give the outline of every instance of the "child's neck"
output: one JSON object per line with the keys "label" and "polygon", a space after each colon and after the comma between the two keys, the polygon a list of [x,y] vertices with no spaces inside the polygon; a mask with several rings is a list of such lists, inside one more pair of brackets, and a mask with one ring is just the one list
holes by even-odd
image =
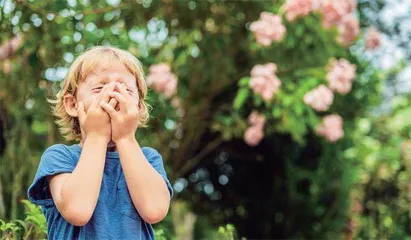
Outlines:
{"label": "child's neck", "polygon": [[[116,152],[117,150],[117,148],[114,142],[112,141],[110,141],[107,146],[107,152]],[[84,140],[81,140],[79,144],[82,148],[84,144]]]}

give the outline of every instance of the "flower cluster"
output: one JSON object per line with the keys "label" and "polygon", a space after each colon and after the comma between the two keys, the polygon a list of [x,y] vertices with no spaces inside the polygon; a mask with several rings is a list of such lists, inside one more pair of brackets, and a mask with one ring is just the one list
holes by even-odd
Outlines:
{"label": "flower cluster", "polygon": [[258,65],[254,66],[251,72],[251,77],[249,85],[255,93],[261,95],[265,101],[270,101],[278,90],[281,85],[281,82],[275,74],[277,70],[276,64],[272,63],[268,63],[264,65]]}
{"label": "flower cluster", "polygon": [[281,16],[277,15],[267,12],[262,12],[258,21],[253,22],[250,26],[250,30],[255,34],[257,41],[260,45],[267,46],[271,45],[275,41],[280,41],[284,36],[286,32],[286,28],[282,23]]}
{"label": "flower cluster", "polygon": [[257,112],[258,111],[254,111],[249,115],[248,120],[249,126],[247,130],[245,131],[244,136],[244,141],[250,146],[254,146],[258,145],[264,136],[264,132],[263,130],[265,123],[266,119],[264,115]]}
{"label": "flower cluster", "polygon": [[171,70],[170,66],[164,63],[159,63],[161,64],[155,64],[151,66],[150,66],[148,75],[146,78],[147,84],[152,87],[158,92],[162,94],[167,98],[170,98],[177,93],[177,80],[176,76],[172,73],[171,74]]}
{"label": "flower cluster", "polygon": [[371,26],[368,30],[365,39],[365,48],[369,50],[372,50],[380,46],[381,44],[381,35],[379,31],[373,26]]}
{"label": "flower cluster", "polygon": [[356,76],[356,67],[354,64],[350,64],[346,59],[342,59],[338,61],[333,59],[328,66],[328,72],[326,77],[327,79],[329,88],[341,94],[346,94],[351,91],[352,83]]}
{"label": "flower cluster", "polygon": [[305,16],[309,14],[313,9],[313,0],[287,0],[285,4],[281,7],[285,14],[288,21],[294,21],[296,18]]}
{"label": "flower cluster", "polygon": [[305,94],[304,98],[304,102],[308,105],[318,111],[327,111],[332,103],[333,101],[334,95],[332,91],[328,88],[322,84],[316,88]]}
{"label": "flower cluster", "polygon": [[338,27],[339,34],[338,41],[345,46],[349,46],[353,42],[360,32],[359,21],[357,17],[353,13],[356,7],[356,0],[340,0],[336,1],[332,0],[321,0],[318,6],[323,16],[322,24],[326,28],[330,28],[334,26]]}
{"label": "flower cluster", "polygon": [[333,114],[323,117],[322,122],[317,128],[316,130],[317,134],[324,137],[330,142],[336,142],[336,141],[344,136],[343,125],[343,119],[337,114]]}

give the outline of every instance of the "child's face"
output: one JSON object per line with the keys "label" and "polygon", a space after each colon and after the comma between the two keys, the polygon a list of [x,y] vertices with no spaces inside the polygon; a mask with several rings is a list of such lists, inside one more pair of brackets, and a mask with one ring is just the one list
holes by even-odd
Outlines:
{"label": "child's face", "polygon": [[119,82],[125,84],[129,94],[135,99],[137,104],[139,99],[137,86],[136,83],[136,79],[132,73],[120,62],[115,60],[109,64],[107,64],[108,59],[102,61],[97,67],[94,72],[89,73],[87,77],[83,81],[79,83],[77,90],[76,97],[75,95],[77,105],[79,101],[83,102],[86,112],[89,107],[93,101],[99,94],[104,85],[108,84],[112,82]]}

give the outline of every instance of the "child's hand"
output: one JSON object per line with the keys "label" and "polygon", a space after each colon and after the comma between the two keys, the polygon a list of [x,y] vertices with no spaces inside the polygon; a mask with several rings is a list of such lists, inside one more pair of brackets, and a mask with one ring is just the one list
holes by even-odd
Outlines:
{"label": "child's hand", "polygon": [[101,108],[102,103],[108,104],[114,108],[117,104],[116,98],[110,100],[109,93],[113,91],[115,86],[114,82],[109,84],[105,85],[100,93],[87,110],[87,114],[84,108],[84,104],[81,102],[79,102],[78,113],[80,126],[84,139],[88,136],[92,135],[101,138],[105,139],[108,143],[111,138],[111,124],[109,115]]}
{"label": "child's hand", "polygon": [[139,113],[138,104],[138,100],[134,99],[127,91],[126,87],[120,83],[116,83],[116,87],[119,92],[110,92],[109,96],[114,98],[118,101],[119,105],[119,111],[116,111],[115,107],[102,101],[101,107],[110,115],[111,119],[112,135],[112,140],[117,143],[120,139],[133,138],[136,130],[138,126],[138,117]]}

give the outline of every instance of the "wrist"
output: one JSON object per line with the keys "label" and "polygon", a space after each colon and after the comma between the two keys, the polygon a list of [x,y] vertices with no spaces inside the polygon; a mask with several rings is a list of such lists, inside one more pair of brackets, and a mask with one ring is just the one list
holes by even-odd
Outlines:
{"label": "wrist", "polygon": [[86,136],[85,140],[87,141],[91,141],[97,143],[101,143],[108,144],[110,140],[110,138],[97,133],[88,133]]}
{"label": "wrist", "polygon": [[129,143],[136,142],[135,136],[133,135],[127,135],[129,136],[125,136],[121,138],[114,140],[113,140],[116,144],[117,145],[121,145],[125,143]]}

